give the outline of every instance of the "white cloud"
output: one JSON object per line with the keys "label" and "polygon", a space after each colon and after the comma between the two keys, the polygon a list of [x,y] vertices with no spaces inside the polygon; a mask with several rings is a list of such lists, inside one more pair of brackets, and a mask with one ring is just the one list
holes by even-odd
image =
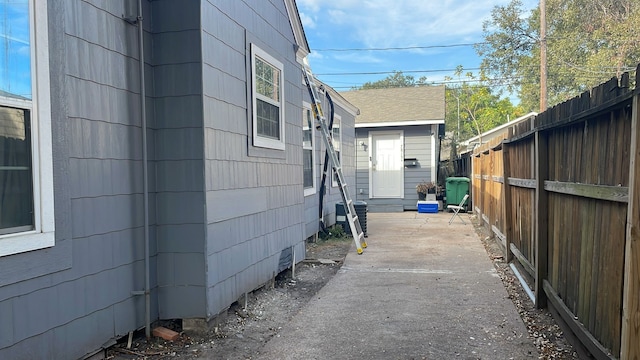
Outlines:
{"label": "white cloud", "polygon": [[321,7],[322,0],[297,0],[296,2],[299,9],[306,9],[310,11],[315,13],[319,11]]}
{"label": "white cloud", "polygon": [[300,14],[300,18],[304,27],[309,29],[313,29],[316,27],[316,23],[313,17],[309,16],[304,12],[300,11],[299,14]]}
{"label": "white cloud", "polygon": [[507,4],[508,0],[483,1],[471,0],[452,0],[430,1],[400,0],[391,1],[383,0],[299,0],[298,4],[308,17],[307,11],[313,12],[312,27],[333,27],[341,33],[334,35],[346,37],[365,47],[381,47],[422,45],[442,43],[455,43],[480,40],[483,20],[487,19],[494,6]]}

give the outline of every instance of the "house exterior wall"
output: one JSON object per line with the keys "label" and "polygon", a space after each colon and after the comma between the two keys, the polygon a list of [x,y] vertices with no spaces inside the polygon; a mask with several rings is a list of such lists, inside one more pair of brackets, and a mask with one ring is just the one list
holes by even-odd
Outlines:
{"label": "house exterior wall", "polygon": [[[186,0],[180,1],[162,0],[152,2],[152,7],[145,16],[151,23],[152,30],[145,42],[147,62],[153,65],[148,67],[148,86],[153,97],[146,102],[151,111],[147,115],[153,136],[153,147],[150,152],[150,179],[153,186],[157,214],[155,225],[157,248],[157,270],[159,317],[163,319],[206,317],[205,218],[203,110],[203,92],[202,39],[204,35],[200,28],[201,0]],[[177,22],[175,14],[180,14]]]}
{"label": "house exterior wall", "polygon": [[[304,205],[302,181],[302,125],[300,120],[302,112],[302,73],[294,52],[294,40],[283,1],[268,1],[254,0],[241,2],[216,2],[202,1],[202,20],[204,112],[206,215],[206,256],[207,318],[217,315],[244,294],[267,282],[289,264],[294,248],[297,262],[304,259]],[[252,140],[251,76],[250,57],[252,43],[284,65],[284,79],[285,151],[254,147]]]}
{"label": "house exterior wall", "polygon": [[[341,118],[342,148],[342,167],[346,182],[351,195],[354,199],[356,195],[355,162],[355,150],[354,146],[355,142],[355,114],[347,109],[347,106],[338,100],[332,98],[334,105],[334,113]],[[316,128],[314,137],[315,147],[315,156],[314,160],[316,184],[316,193],[304,197],[304,203],[305,239],[313,236],[320,231],[319,222],[319,210],[320,188],[325,156],[325,147],[321,131]],[[329,171],[325,184],[326,192],[323,201],[323,217],[325,226],[330,226],[335,224],[336,220],[336,203],[343,202],[338,188],[332,186],[331,175]],[[329,116],[329,112],[328,105],[325,100],[322,105],[325,112],[325,116]],[[304,101],[310,102],[310,98],[306,90],[304,93]]]}
{"label": "house exterior wall", "polygon": [[[302,185],[302,145],[300,117],[304,90],[294,48],[294,41],[284,1],[217,2],[206,0],[144,0],[146,110],[148,123],[151,320],[174,318],[212,318],[243,294],[258,287],[290,263],[293,248],[298,262],[304,258],[305,208]],[[136,1],[87,1],[47,0],[53,149],[53,181],[55,200],[55,247],[0,257],[0,359],[81,358],[98,350],[104,344],[144,325],[144,297],[131,294],[144,289],[144,221],[142,139],[137,27],[122,20],[122,15],[137,15]],[[253,42],[284,63],[285,89],[286,149],[277,153],[250,146],[249,49]],[[342,138],[346,164],[353,149],[346,131]],[[343,113],[343,124],[351,120]]]}
{"label": "house exterior wall", "polygon": [[[366,150],[358,144],[356,151],[356,176],[357,200],[367,201],[370,211],[390,211],[415,210],[418,197],[415,186],[422,181],[431,181],[436,169],[433,165],[434,161],[437,137],[437,125],[418,125],[420,126],[361,128],[356,129],[356,144],[363,142]],[[373,131],[391,131],[403,130],[403,142],[404,158],[416,158],[419,165],[415,167],[404,167],[404,199],[370,198],[369,178],[370,154],[369,134]],[[363,193],[359,194],[362,188]]]}
{"label": "house exterior wall", "polygon": [[[123,2],[109,1],[99,5],[83,1],[48,0],[49,58],[52,113],[53,161],[55,205],[55,247],[2,257],[0,263],[0,359],[68,359],[79,358],[97,349],[108,340],[143,325],[144,299],[132,295],[132,291],[143,289],[143,229],[142,160],[138,70],[137,29],[122,20],[121,15],[131,11]],[[157,303],[152,301],[152,316],[157,319]],[[155,221],[153,210],[149,216]]]}

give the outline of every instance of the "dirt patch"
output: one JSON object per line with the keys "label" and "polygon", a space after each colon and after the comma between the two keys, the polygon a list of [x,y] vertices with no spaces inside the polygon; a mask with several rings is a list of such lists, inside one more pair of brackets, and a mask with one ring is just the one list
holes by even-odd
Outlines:
{"label": "dirt patch", "polygon": [[540,355],[539,359],[579,359],[578,354],[564,336],[563,332],[547,309],[537,309],[504,259],[502,248],[486,229],[475,216],[472,216],[473,225],[497,271],[507,291],[509,297],[516,307]]}
{"label": "dirt patch", "polygon": [[287,270],[277,276],[274,282],[248,294],[246,305],[243,298],[231,305],[225,316],[221,317],[217,326],[205,333],[197,334],[183,332],[179,322],[166,321],[159,324],[181,333],[179,341],[171,342],[156,338],[148,340],[144,339],[144,334],[137,334],[129,349],[125,338],[107,351],[107,359],[158,359],[173,358],[196,359],[260,359],[260,350],[270,338],[279,336],[279,332],[299,311],[338,271],[353,242],[351,238],[343,237],[338,232],[337,236],[307,244],[306,260],[296,266],[293,280],[291,270]]}

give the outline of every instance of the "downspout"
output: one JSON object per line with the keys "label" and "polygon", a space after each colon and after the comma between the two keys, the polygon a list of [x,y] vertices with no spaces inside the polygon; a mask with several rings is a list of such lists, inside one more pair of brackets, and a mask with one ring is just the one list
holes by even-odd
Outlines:
{"label": "downspout", "polygon": [[125,17],[123,14],[123,19],[129,23],[138,26],[139,68],[140,78],[140,96],[141,118],[142,140],[143,174],[143,192],[144,222],[143,226],[144,232],[144,289],[140,291],[135,290],[130,293],[136,296],[144,295],[145,299],[145,334],[147,339],[151,338],[150,319],[150,253],[149,230],[149,200],[148,175],[147,127],[146,114],[146,92],[144,70],[145,59],[144,58],[144,40],[142,0],[137,0],[137,16]]}
{"label": "downspout", "polygon": [[146,102],[145,61],[144,54],[144,38],[142,0],[138,0],[138,14],[137,19],[139,43],[140,89],[141,122],[142,134],[143,177],[144,229],[144,273],[145,319],[145,335],[147,339],[151,337],[150,320],[150,252],[149,229],[149,200],[148,177],[148,162],[147,139]]}

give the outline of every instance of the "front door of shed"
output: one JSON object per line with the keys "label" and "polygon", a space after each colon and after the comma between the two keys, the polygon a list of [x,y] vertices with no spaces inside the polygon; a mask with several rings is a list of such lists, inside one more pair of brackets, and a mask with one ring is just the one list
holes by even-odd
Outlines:
{"label": "front door of shed", "polygon": [[370,177],[370,197],[375,198],[403,198],[404,194],[404,168],[402,151],[403,139],[403,134],[400,130],[396,132],[370,132],[371,156]]}

